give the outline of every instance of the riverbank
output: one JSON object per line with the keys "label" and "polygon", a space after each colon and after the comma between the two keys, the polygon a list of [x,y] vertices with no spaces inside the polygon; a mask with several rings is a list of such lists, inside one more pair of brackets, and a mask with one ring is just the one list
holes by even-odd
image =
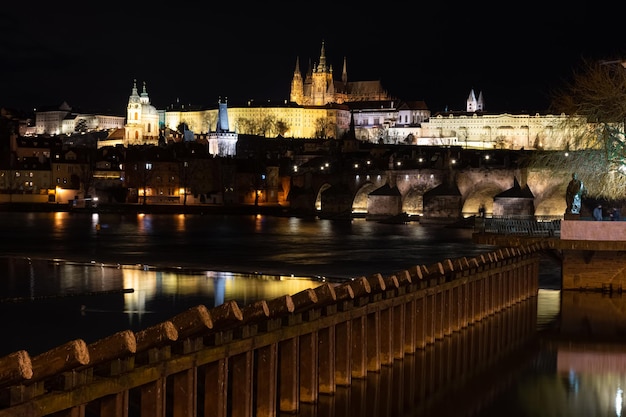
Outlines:
{"label": "riverbank", "polygon": [[282,216],[291,216],[300,214],[290,211],[289,209],[279,205],[211,205],[166,205],[117,203],[115,204],[100,204],[95,207],[77,207],[67,204],[41,203],[2,203],[0,206],[0,212],[70,212],[93,213],[121,213],[138,214],[142,213],[149,214],[258,214]]}

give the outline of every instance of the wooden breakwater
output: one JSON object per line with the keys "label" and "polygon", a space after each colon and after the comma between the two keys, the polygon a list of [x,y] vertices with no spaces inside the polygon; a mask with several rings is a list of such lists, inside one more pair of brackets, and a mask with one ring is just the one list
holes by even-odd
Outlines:
{"label": "wooden breakwater", "polygon": [[[537,296],[540,244],[523,247],[501,249],[472,258],[448,259],[428,266],[420,265],[387,277],[376,274],[335,285],[327,283],[295,294],[258,302],[242,307],[231,301],[211,309],[201,305],[187,310],[164,322],[139,332],[123,331],[88,345],[83,340],[73,340],[32,358],[25,349],[0,358],[0,416],[188,416],[276,416],[280,413],[298,413],[304,404],[317,404],[321,396],[334,395],[337,390],[425,349],[514,305]],[[520,327],[520,320],[514,320],[495,332],[497,339],[493,345],[500,349],[508,348],[517,337],[534,332],[532,324]],[[462,366],[472,368],[475,358],[468,354]]]}

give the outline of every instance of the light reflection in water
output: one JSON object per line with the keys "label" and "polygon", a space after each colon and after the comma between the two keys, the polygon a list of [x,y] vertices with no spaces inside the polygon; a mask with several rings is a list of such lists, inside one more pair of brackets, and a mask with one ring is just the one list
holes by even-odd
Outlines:
{"label": "light reflection in water", "polygon": [[[20,312],[18,321],[7,320],[0,346],[6,354],[22,348],[34,354],[79,337],[90,341],[129,328],[138,330],[172,317],[176,313],[200,303],[210,308],[233,298],[242,306],[259,299],[270,299],[320,285],[321,281],[297,277],[308,271],[323,275],[350,277],[378,271],[386,275],[398,267],[425,263],[451,254],[465,256],[485,249],[468,243],[463,230],[447,230],[443,240],[439,232],[417,225],[388,225],[358,220],[347,222],[314,221],[296,218],[240,217],[235,224],[221,217],[213,222],[214,217],[94,214],[86,216],[78,214],[7,213],[0,229],[4,238],[3,254],[33,257],[14,260],[0,280],[0,291],[3,297],[25,297],[33,299],[39,296],[132,288],[133,293],[81,299],[87,309],[80,311],[70,296],[63,303],[31,301],[32,309],[21,311],[22,305],[4,305],[6,318],[14,315],[13,306]],[[558,347],[545,354],[550,360],[514,381],[515,385],[491,414],[472,414],[476,417],[508,415],[513,408],[519,417],[563,415],[574,416],[604,415],[621,417],[623,404],[622,386],[626,385],[625,347],[616,342],[616,351],[607,353],[591,349],[606,333],[613,332],[613,339],[623,340],[626,304],[620,297],[609,298],[600,294],[573,294],[556,290],[540,289],[537,302],[537,328],[552,330],[568,341],[584,335],[585,343],[575,352]],[[143,268],[135,266],[144,263],[174,263],[178,265],[229,270],[279,272],[276,276],[255,274]],[[36,257],[86,260],[86,264],[36,261]],[[133,265],[116,267],[87,263],[92,260]],[[572,363],[573,359],[590,365],[586,368]],[[490,346],[482,343],[475,352],[482,352]],[[103,225],[100,234],[94,232],[97,224]],[[277,275],[295,271],[295,277]],[[474,358],[463,357],[466,365]],[[569,351],[570,363],[564,362]],[[451,362],[441,359],[442,366]]]}
{"label": "light reflection in water", "polygon": [[124,311],[128,314],[136,314],[140,317],[151,310],[146,305],[162,300],[173,299],[194,299],[210,308],[223,304],[227,300],[235,300],[242,306],[260,300],[268,300],[285,295],[291,295],[321,285],[320,281],[303,277],[278,277],[270,275],[236,274],[231,272],[209,271],[193,274],[186,272],[153,271],[134,268],[122,268],[123,289],[133,289],[133,292],[124,294]]}

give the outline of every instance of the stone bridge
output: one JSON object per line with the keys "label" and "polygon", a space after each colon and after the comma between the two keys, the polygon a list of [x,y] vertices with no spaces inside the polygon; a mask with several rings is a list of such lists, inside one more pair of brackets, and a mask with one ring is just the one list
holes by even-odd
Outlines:
{"label": "stone bridge", "polygon": [[[369,213],[367,204],[369,194],[386,186],[400,193],[401,199],[401,212],[413,216],[421,216],[425,214],[423,200],[424,194],[451,179],[452,189],[460,194],[462,208],[459,216],[466,217],[478,214],[480,205],[484,205],[487,216],[493,213],[494,197],[514,187],[516,179],[521,186],[527,185],[534,197],[535,217],[561,217],[565,211],[565,191],[572,174],[557,173],[547,170],[478,167],[458,170],[440,169],[407,169],[361,170],[348,168],[333,172],[313,171],[292,177],[292,187],[297,187],[302,191],[291,199],[291,207],[296,209],[335,212],[348,211],[356,215]],[[327,192],[333,195],[333,199],[323,200]],[[323,203],[331,200],[328,206]]]}

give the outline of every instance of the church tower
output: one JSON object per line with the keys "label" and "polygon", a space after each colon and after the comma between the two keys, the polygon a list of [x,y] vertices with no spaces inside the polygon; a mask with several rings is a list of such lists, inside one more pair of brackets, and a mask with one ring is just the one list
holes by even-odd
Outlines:
{"label": "church tower", "polygon": [[328,65],[325,50],[325,44],[322,40],[319,62],[315,65],[311,65],[310,59],[308,68],[303,79],[300,69],[299,57],[296,61],[296,66],[291,83],[290,101],[303,106],[324,106],[330,103],[342,104],[346,102],[365,101],[378,101],[391,100],[390,96],[383,88],[379,80],[349,82],[347,72],[347,60],[344,55],[343,66],[340,79],[336,80],[332,79],[334,74],[332,65]]}
{"label": "church tower", "polygon": [[322,42],[320,57],[320,60],[317,66],[313,69],[312,80],[312,105],[321,106],[334,101],[333,71],[332,66],[328,67],[326,63],[325,49],[324,42]]}
{"label": "church tower", "polygon": [[125,127],[124,142],[124,146],[143,144],[149,144],[158,145],[159,127],[159,117],[156,108],[150,104],[150,100],[147,91],[145,81],[143,84],[143,89],[140,96],[137,89],[136,80],[134,80],[133,86],[127,107],[127,118]]}
{"label": "church tower", "polygon": [[482,91],[479,94],[479,98],[477,99],[475,95],[475,93],[473,89],[471,89],[470,93],[467,100],[466,111],[469,112],[480,112],[484,110],[483,96]]}
{"label": "church tower", "polygon": [[291,85],[290,100],[291,102],[295,102],[299,105],[303,105],[303,97],[304,93],[303,86],[303,81],[300,69],[299,62],[299,58],[296,58],[296,62],[295,69]]}
{"label": "church tower", "polygon": [[126,142],[134,143],[136,141],[138,142],[143,136],[141,121],[142,119],[142,110],[141,99],[138,93],[136,79],[133,81],[133,85],[127,108],[127,119],[125,127],[125,136]]}

